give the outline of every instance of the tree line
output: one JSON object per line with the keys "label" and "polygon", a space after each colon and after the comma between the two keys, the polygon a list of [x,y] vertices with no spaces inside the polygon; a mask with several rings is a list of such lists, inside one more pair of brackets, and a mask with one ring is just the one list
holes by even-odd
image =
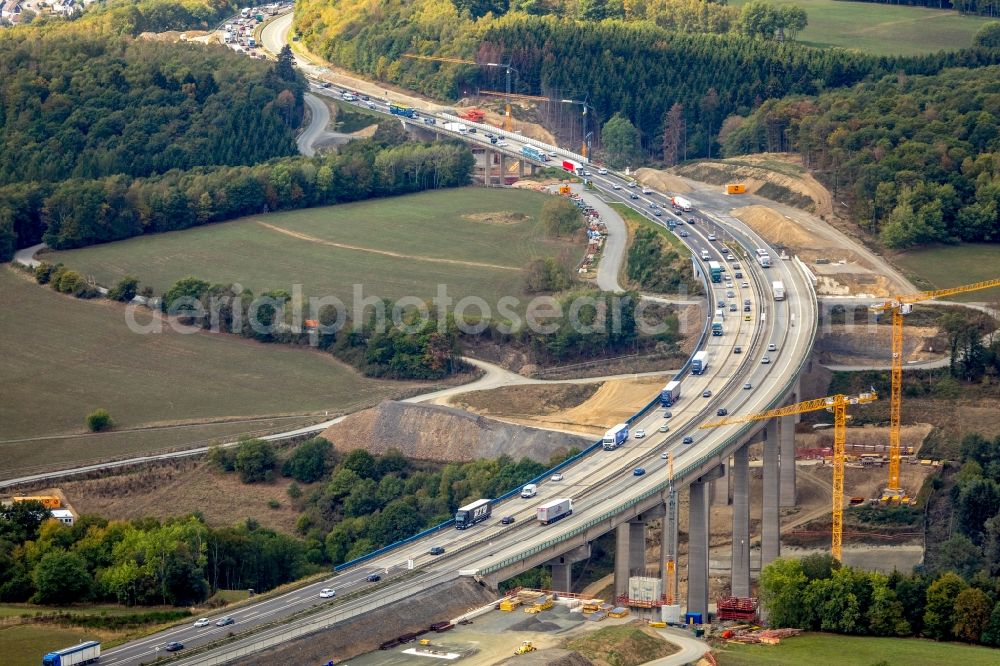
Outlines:
{"label": "tree line", "polygon": [[469,149],[459,143],[400,144],[405,138],[398,126],[386,121],[371,140],[351,142],[337,153],[314,157],[288,157],[250,166],[199,167],[142,178],[118,175],[94,179],[72,179],[49,183],[37,182],[0,187],[0,258],[9,260],[14,250],[44,240],[50,247],[65,249],[124,239],[138,235],[183,229],[253,214],[318,206],[468,184],[474,160]]}
{"label": "tree line", "polygon": [[882,4],[917,6],[934,9],[955,10],[965,14],[975,14],[992,17],[1000,15],[1000,9],[993,0],[907,0],[903,1],[897,0],[850,0],[857,2],[868,2]]}
{"label": "tree line", "polygon": [[836,198],[848,197],[855,220],[889,247],[898,248],[937,242],[1000,241],[1000,119],[996,107],[1000,67],[991,66],[975,69],[953,69],[929,76],[892,75],[814,97],[793,96],[766,102],[747,118],[729,123],[721,142],[727,155],[767,151],[798,151],[806,164],[829,184]]}
{"label": "tree line", "polygon": [[219,588],[267,590],[317,570],[307,562],[302,540],[265,529],[251,519],[236,527],[210,528],[198,515],[159,520],[146,518],[129,521],[110,521],[97,516],[82,515],[71,527],[49,518],[49,512],[39,502],[22,502],[0,508],[0,601],[61,605],[93,601],[108,601],[131,605],[188,605],[202,602]]}
{"label": "tree line", "polygon": [[768,623],[773,627],[793,627],[845,634],[894,637],[922,636],[938,640],[958,640],[1000,647],[1000,592],[995,579],[979,578],[970,583],[950,570],[936,575],[868,572],[843,566],[829,555],[811,555],[799,560],[779,558],[762,569],[760,583],[760,600],[768,615]]}
{"label": "tree line", "polygon": [[227,49],[196,44],[170,44],[87,32],[72,23],[59,30],[11,30],[0,37],[0,184],[59,181],[70,178],[94,179],[118,174],[141,177],[204,165],[251,165],[274,157],[296,154],[294,131],[301,121],[304,80],[283,63],[271,65],[238,56]]}
{"label": "tree line", "polygon": [[[648,155],[662,156],[665,134],[676,132],[676,119],[683,120],[680,153],[690,158],[717,154],[716,136],[726,118],[733,114],[747,115],[766,100],[793,94],[814,94],[899,72],[930,75],[949,67],[975,67],[1000,62],[1000,53],[986,41],[964,50],[911,57],[879,57],[838,49],[813,49],[788,41],[808,20],[798,12],[758,2],[747,3],[733,20],[743,28],[722,34],[678,29],[677,23],[603,16],[588,21],[564,12],[557,15],[546,2],[527,10],[490,4],[427,1],[379,7],[377,21],[354,20],[367,13],[367,6],[354,0],[340,0],[334,3],[308,2],[296,4],[296,24],[311,49],[334,62],[364,74],[444,99],[458,99],[479,88],[503,90],[505,69],[411,59],[405,53],[464,58],[478,62],[508,63],[517,70],[513,83],[517,92],[557,99],[568,96],[589,101],[591,127],[599,127],[619,113],[637,128],[641,147]],[[711,3],[697,3],[706,13],[729,8]],[[668,125],[671,108],[678,112],[673,126]],[[637,3],[648,11],[658,3]],[[479,15],[472,5],[489,11]]]}

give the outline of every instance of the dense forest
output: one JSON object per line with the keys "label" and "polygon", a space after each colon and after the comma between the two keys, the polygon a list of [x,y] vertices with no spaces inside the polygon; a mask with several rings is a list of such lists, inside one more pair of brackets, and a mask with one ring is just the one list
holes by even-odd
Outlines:
{"label": "dense forest", "polygon": [[219,589],[254,589],[259,592],[385,546],[452,517],[458,506],[471,499],[497,496],[544,472],[545,465],[526,459],[517,462],[507,457],[449,465],[417,464],[402,457],[396,449],[378,457],[361,450],[338,455],[325,439],[312,439],[281,453],[262,440],[245,440],[233,449],[214,449],[209,457],[221,472],[238,474],[245,483],[268,483],[278,474],[295,479],[288,489],[288,499],[301,513],[296,527],[301,539],[264,529],[252,518],[235,527],[209,527],[200,516],[119,521],[84,515],[71,527],[48,518],[48,511],[35,501],[0,507],[0,601],[61,605],[92,601],[109,601],[132,605],[189,605],[201,602]]}
{"label": "dense forest", "polygon": [[890,247],[896,248],[933,242],[1000,241],[1000,66],[973,69],[953,69],[931,76],[895,75],[813,97],[794,97],[767,101],[743,122],[732,122],[722,141],[727,155],[767,151],[799,151],[807,165],[827,181],[837,198],[849,198],[856,220]]}
{"label": "dense forest", "polygon": [[317,157],[287,157],[251,166],[179,168],[146,179],[117,175],[94,179],[72,179],[51,183],[36,182],[0,188],[0,258],[9,259],[15,247],[23,247],[43,239],[53,248],[70,248],[123,239],[141,234],[176,230],[257,213],[332,204],[435,188],[463,185],[469,183],[473,157],[468,149],[457,143],[409,144],[396,124],[385,122],[371,140],[352,142],[338,153]]}
{"label": "dense forest", "polygon": [[[650,154],[660,156],[668,111],[677,104],[686,128],[684,139],[688,158],[716,154],[715,137],[727,115],[749,113],[766,100],[792,94],[812,94],[900,71],[909,74],[934,74],[947,67],[974,67],[1000,62],[1000,50],[981,45],[961,51],[907,58],[887,58],[834,49],[819,50],[772,38],[779,31],[773,11],[762,10],[751,28],[720,34],[679,31],[675,25],[658,26],[656,21],[608,19],[599,22],[519,13],[479,15],[448,0],[425,0],[414,3],[379,3],[374,21],[356,20],[370,10],[352,0],[297,3],[296,24],[310,48],[341,66],[440,98],[456,99],[478,88],[503,89],[503,69],[404,58],[407,53],[465,58],[482,62],[509,63],[516,71],[515,89],[526,94],[587,99],[592,108],[591,127],[599,126],[619,112],[638,128],[641,145]],[[764,3],[750,3],[747,7],[765,8]]]}
{"label": "dense forest", "polygon": [[97,178],[118,174],[139,177],[203,165],[250,165],[276,156],[296,154],[293,131],[301,121],[304,82],[290,66],[274,66],[238,56],[226,49],[193,44],[166,44],[129,38],[87,34],[71,24],[54,31],[19,29],[0,34],[0,184],[55,181],[71,178]]}

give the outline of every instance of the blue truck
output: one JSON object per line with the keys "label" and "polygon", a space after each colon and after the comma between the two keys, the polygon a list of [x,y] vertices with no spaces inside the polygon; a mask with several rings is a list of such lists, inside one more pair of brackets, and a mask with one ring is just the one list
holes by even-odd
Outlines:
{"label": "blue truck", "polygon": [[708,368],[709,359],[708,356],[708,352],[703,350],[696,353],[692,359],[691,368],[692,374],[699,375],[704,373]]}
{"label": "blue truck", "polygon": [[612,450],[616,449],[620,446],[628,439],[629,433],[629,427],[627,423],[621,423],[608,430],[605,435],[602,441],[604,450]]}
{"label": "blue truck", "polygon": [[721,336],[724,334],[723,323],[722,318],[719,316],[717,314],[711,325],[711,331],[713,336]]}
{"label": "blue truck", "polygon": [[680,386],[680,381],[669,381],[661,391],[660,396],[661,405],[664,407],[670,407],[678,401],[681,395]]}
{"label": "blue truck", "polygon": [[86,664],[95,663],[99,660],[101,653],[101,643],[97,641],[87,641],[72,647],[51,652],[45,655],[42,660],[43,666],[75,666],[81,664]]}
{"label": "blue truck", "polygon": [[389,108],[391,114],[411,118],[415,118],[417,114],[413,108],[408,107],[392,103]]}
{"label": "blue truck", "polygon": [[549,156],[538,148],[530,145],[523,145],[521,149],[521,154],[533,160],[544,162],[549,161]]}
{"label": "blue truck", "polygon": [[489,519],[492,513],[493,500],[489,499],[480,499],[458,509],[455,516],[455,523],[456,529],[463,530],[485,520]]}

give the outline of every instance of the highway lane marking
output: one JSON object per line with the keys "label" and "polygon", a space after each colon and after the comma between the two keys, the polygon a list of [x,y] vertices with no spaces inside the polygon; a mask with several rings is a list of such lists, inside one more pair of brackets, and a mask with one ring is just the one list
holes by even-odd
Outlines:
{"label": "highway lane marking", "polygon": [[290,230],[266,223],[262,221],[257,221],[258,224],[273,231],[287,235],[297,239],[336,248],[370,253],[397,258],[417,261],[493,269],[509,271],[522,271],[521,267],[452,259],[405,254],[396,252],[352,245],[326,240],[303,233]]}

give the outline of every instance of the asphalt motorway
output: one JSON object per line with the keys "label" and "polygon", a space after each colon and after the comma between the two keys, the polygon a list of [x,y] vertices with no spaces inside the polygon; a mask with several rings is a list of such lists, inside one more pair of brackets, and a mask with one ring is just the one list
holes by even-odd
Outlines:
{"label": "asphalt motorway", "polygon": [[[180,641],[190,648],[216,642],[221,638],[278,623],[317,606],[325,607],[316,615],[294,620],[186,658],[180,653],[181,663],[200,663],[255,650],[270,633],[283,639],[298,628],[305,631],[325,626],[385,603],[520,555],[543,542],[564,535],[607,509],[644,495],[665,483],[667,462],[663,454],[673,451],[678,482],[683,485],[688,462],[711,456],[739,429],[739,425],[705,431],[696,429],[723,406],[732,414],[756,412],[774,406],[810,351],[815,324],[815,303],[803,276],[790,263],[779,260],[769,270],[760,269],[750,258],[755,247],[768,247],[750,231],[724,218],[729,209],[712,211],[696,200],[697,213],[675,217],[665,193],[636,194],[625,179],[615,174],[588,176],[607,200],[624,202],[660,224],[673,217],[696,257],[704,250],[734,273],[724,254],[734,250],[747,279],[713,285],[711,301],[734,300],[741,305],[734,317],[727,311],[724,335],[706,338],[710,359],[706,373],[683,379],[683,394],[668,420],[660,409],[652,409],[632,426],[647,433],[643,439],[632,439],[615,451],[598,451],[566,469],[562,481],[548,480],[540,484],[538,496],[530,499],[512,498],[496,505],[492,519],[465,531],[446,529],[325,579],[229,612],[236,622],[228,627],[180,626],[106,651],[102,664],[136,664],[162,654],[162,646],[169,641]],[[534,520],[535,506],[557,497],[573,497],[574,514],[544,528]],[[769,280],[782,279],[788,288],[788,300],[775,302],[771,297]],[[337,590],[338,599],[320,600],[319,591],[326,586]],[[318,84],[313,91],[342,96],[343,90]],[[364,104],[385,111],[385,100],[360,100]],[[510,136],[507,151],[518,155],[521,144]],[[749,321],[742,311],[743,298],[752,302]],[[367,589],[372,593],[344,601],[350,593]],[[487,140],[482,133],[461,138],[482,143]],[[428,555],[431,546],[444,547],[444,555]],[[516,518],[512,526],[499,523],[503,515]],[[373,583],[365,578],[375,572],[383,579]],[[683,436],[692,436],[693,444],[682,444]],[[641,477],[634,474],[636,467],[645,470]],[[669,432],[658,432],[665,423]],[[743,353],[733,353],[737,344]]]}
{"label": "asphalt motorway", "polygon": [[[706,348],[712,353],[707,372],[683,379],[683,395],[668,420],[655,408],[633,426],[648,433],[641,439],[631,439],[618,451],[598,451],[565,471],[563,480],[540,483],[538,496],[531,499],[513,498],[497,505],[491,520],[463,532],[449,528],[321,581],[229,612],[236,623],[225,628],[181,626],[108,651],[103,663],[134,664],[146,660],[168,641],[180,641],[190,648],[214,642],[222,637],[261,628],[322,604],[329,610],[242,638],[204,654],[183,659],[183,663],[199,663],[218,653],[227,653],[260,643],[262,636],[312,625],[321,617],[331,624],[395,595],[408,595],[518,554],[571,529],[612,505],[647,492],[664,482],[667,462],[661,455],[671,450],[675,457],[675,468],[682,471],[686,460],[697,459],[718,448],[737,426],[708,431],[695,429],[723,406],[731,413],[747,413],[768,408],[776,397],[766,384],[785,384],[806,351],[800,348],[810,337],[810,326],[791,326],[792,317],[807,322],[811,305],[796,298],[802,280],[784,261],[765,271],[751,266],[745,257],[747,283],[713,285],[713,301],[724,297],[731,288],[739,304],[746,297],[752,302],[752,321],[746,321],[742,312],[728,319],[723,336],[708,336]],[[682,224],[695,251],[707,250],[717,261],[725,260],[720,242],[707,240],[713,227],[704,211],[695,225]],[[534,508],[556,497],[573,497],[575,514],[543,529],[534,520]],[[321,600],[318,595],[322,587],[335,587],[340,598],[355,590],[371,588],[372,593],[355,601]],[[769,279],[782,275],[791,292],[788,301],[775,302],[769,298]],[[745,242],[741,254],[757,245],[757,239],[742,238],[743,230],[731,229],[732,243]],[[610,188],[603,195],[632,203],[625,191]],[[443,556],[428,555],[431,546],[445,547]],[[377,583],[366,582],[367,575],[377,572],[383,579]],[[514,525],[502,525],[499,520],[505,516],[515,517]],[[644,198],[651,203],[664,195],[649,194]],[[694,444],[682,445],[683,436],[694,437]],[[411,559],[416,575],[402,576],[409,571]],[[633,475],[638,466],[645,470],[644,476]],[[661,424],[669,425],[668,433],[658,432]],[[775,344],[776,352],[766,352],[767,344]],[[732,352],[737,344],[743,349],[739,355]],[[755,390],[742,388],[748,380]],[[770,357],[771,363],[761,363],[765,355]]]}

